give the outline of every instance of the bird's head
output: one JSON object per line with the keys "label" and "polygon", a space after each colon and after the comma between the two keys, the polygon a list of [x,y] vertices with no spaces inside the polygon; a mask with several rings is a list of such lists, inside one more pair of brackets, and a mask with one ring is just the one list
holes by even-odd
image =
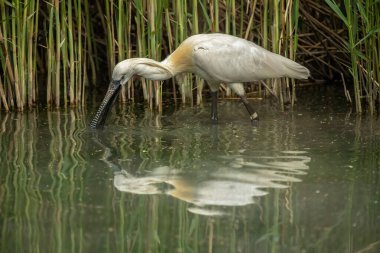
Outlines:
{"label": "bird's head", "polygon": [[110,110],[115,102],[121,89],[121,86],[128,82],[129,79],[133,77],[134,73],[134,65],[133,59],[129,59],[120,62],[116,65],[113,71],[111,83],[110,83],[106,94],[96,114],[90,124],[90,128],[97,128],[103,126]]}
{"label": "bird's head", "polygon": [[173,76],[172,72],[166,65],[150,59],[144,58],[132,58],[120,62],[116,65],[113,71],[112,79],[105,97],[98,110],[90,125],[91,128],[97,128],[103,126],[105,122],[107,116],[112,106],[116,100],[121,88],[121,86],[128,82],[129,79],[136,75],[151,80],[165,80]]}

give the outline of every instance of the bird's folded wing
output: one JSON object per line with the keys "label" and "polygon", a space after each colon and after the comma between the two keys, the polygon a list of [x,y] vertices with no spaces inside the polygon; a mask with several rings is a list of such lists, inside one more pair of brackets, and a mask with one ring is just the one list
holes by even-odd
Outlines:
{"label": "bird's folded wing", "polygon": [[193,62],[199,75],[208,80],[219,82],[245,82],[287,76],[293,77],[289,67],[298,67],[305,68],[300,65],[280,55],[271,52],[251,42],[239,38],[231,37],[232,39],[222,40],[215,38],[199,43],[194,47],[193,54]]}

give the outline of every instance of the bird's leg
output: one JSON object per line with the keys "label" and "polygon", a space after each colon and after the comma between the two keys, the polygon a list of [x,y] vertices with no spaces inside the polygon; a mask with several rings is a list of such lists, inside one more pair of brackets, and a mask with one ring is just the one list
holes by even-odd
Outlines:
{"label": "bird's leg", "polygon": [[239,96],[247,110],[250,116],[251,121],[252,125],[257,125],[258,119],[258,115],[255,111],[252,106],[248,101],[247,97],[245,96],[245,92],[244,87],[242,83],[229,83],[228,86]]}
{"label": "bird's leg", "polygon": [[211,119],[213,123],[217,123],[218,119],[217,110],[217,103],[218,91],[211,91],[211,103],[212,101],[211,108]]}
{"label": "bird's leg", "polygon": [[246,96],[244,95],[240,95],[240,97],[250,116],[251,122],[253,125],[257,125],[257,123],[259,119],[259,117],[255,110],[254,110],[252,106],[249,102]]}

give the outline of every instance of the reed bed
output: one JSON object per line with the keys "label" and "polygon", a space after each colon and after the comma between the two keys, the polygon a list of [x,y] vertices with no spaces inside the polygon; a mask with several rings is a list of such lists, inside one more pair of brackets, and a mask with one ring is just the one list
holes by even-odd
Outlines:
{"label": "reed bed", "polygon": [[[118,61],[133,57],[146,57],[161,60],[171,53],[188,36],[199,33],[220,32],[246,38],[272,51],[298,61],[311,69],[314,78],[322,80],[344,78],[345,90],[348,100],[354,93],[356,110],[362,113],[364,101],[372,114],[376,111],[376,103],[380,103],[379,92],[379,17],[379,3],[358,1],[354,4],[346,0],[341,8],[332,0],[318,1],[304,0],[279,1],[187,0],[160,1],[146,0],[139,1],[123,0],[90,1],[86,0],[12,1],[0,0],[0,25],[1,69],[4,74],[0,79],[0,103],[3,110],[22,110],[46,103],[50,107],[82,106],[86,104],[87,93],[98,87],[105,88],[113,68]],[[201,103],[206,85],[202,80],[191,75],[185,75],[174,80],[164,81],[131,80],[123,89],[120,98],[122,102],[139,99],[145,99],[151,108],[162,110],[163,98],[181,99],[183,103]],[[262,97],[268,95],[276,97],[281,105],[296,102],[296,82],[284,78],[246,85],[249,95]],[[227,87],[222,86],[220,97],[234,96]]]}
{"label": "reed bed", "polygon": [[[344,90],[347,100],[354,103],[356,112],[360,113],[366,111],[373,115],[378,110],[380,103],[380,55],[379,50],[380,42],[379,38],[380,26],[380,18],[378,14],[380,11],[380,3],[377,1],[343,1],[325,0],[323,4],[309,0],[305,0],[300,10],[300,14],[304,17],[307,33],[299,38],[299,52],[309,58],[307,61],[311,67],[313,74],[326,80],[338,80],[343,84]],[[345,85],[352,82],[352,87]]]}

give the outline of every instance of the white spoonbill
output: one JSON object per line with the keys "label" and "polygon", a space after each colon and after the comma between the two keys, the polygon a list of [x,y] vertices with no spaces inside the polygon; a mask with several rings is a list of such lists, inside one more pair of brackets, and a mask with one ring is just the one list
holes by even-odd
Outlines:
{"label": "white spoonbill", "polygon": [[103,125],[109,112],[119,93],[121,86],[134,76],[139,76],[151,80],[165,80],[182,73],[193,73],[206,80],[210,88],[212,100],[211,117],[212,121],[217,121],[217,92],[221,83],[225,83],[240,97],[246,108],[252,121],[258,120],[258,116],[246,98],[244,88],[242,83],[265,79],[273,78],[286,77],[300,79],[307,79],[310,75],[309,70],[303,66],[293,61],[278,54],[273,53],[247,40],[233,36],[224,34],[198,34],[190,37],[183,41],[175,51],[164,60],[160,62],[146,58],[133,58],[124,60],[118,63],[113,70],[112,79],[105,97],[90,125],[93,129]]}

